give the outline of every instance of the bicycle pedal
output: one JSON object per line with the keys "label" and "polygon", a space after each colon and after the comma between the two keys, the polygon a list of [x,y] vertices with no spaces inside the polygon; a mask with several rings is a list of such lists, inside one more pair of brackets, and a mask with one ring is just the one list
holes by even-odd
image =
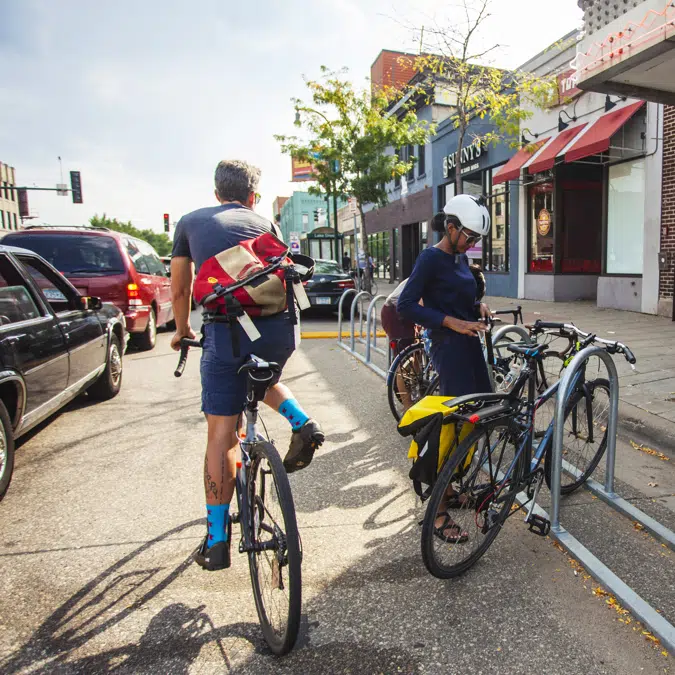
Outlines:
{"label": "bicycle pedal", "polygon": [[539,536],[546,537],[549,533],[551,524],[549,520],[535,514],[531,514],[527,522],[529,526],[529,531]]}

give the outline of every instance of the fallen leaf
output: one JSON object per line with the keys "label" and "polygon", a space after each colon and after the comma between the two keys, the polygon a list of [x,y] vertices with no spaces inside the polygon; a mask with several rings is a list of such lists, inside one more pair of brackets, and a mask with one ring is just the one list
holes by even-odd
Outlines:
{"label": "fallen leaf", "polygon": [[645,446],[642,444],[638,444],[631,440],[630,443],[634,449],[649,455],[654,456],[663,461],[670,461],[670,458],[663,453]]}
{"label": "fallen leaf", "polygon": [[644,530],[644,525],[641,524],[635,521],[633,524],[634,529],[640,531]]}
{"label": "fallen leaf", "polygon": [[649,482],[648,485],[650,487],[656,487],[659,485],[655,482]]}

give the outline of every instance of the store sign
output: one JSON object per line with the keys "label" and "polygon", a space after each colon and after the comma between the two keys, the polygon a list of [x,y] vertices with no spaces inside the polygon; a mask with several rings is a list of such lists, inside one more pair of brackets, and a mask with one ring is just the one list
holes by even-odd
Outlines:
{"label": "store sign", "polygon": [[300,233],[296,232],[289,232],[289,242],[291,253],[300,253],[301,248],[300,245]]}
{"label": "store sign", "polygon": [[563,105],[582,94],[584,92],[576,86],[578,80],[577,73],[573,68],[558,75],[557,78],[558,100],[556,105]]}
{"label": "store sign", "polygon": [[[460,160],[461,172],[466,173],[479,169],[478,163],[475,163],[481,156],[487,153],[487,148],[480,139],[475,139],[472,143],[462,148]],[[455,152],[443,158],[443,177],[446,179],[451,176],[456,169],[458,152]]]}
{"label": "store sign", "polygon": [[540,236],[544,237],[548,235],[550,231],[551,227],[551,216],[550,212],[546,209],[542,209],[538,214],[537,223],[537,229]]}
{"label": "store sign", "polygon": [[292,158],[292,173],[291,182],[299,182],[316,180],[313,166],[310,162],[293,158]]}

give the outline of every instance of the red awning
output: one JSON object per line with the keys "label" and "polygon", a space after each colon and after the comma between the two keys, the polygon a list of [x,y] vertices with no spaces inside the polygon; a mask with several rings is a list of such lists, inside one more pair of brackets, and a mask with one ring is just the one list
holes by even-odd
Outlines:
{"label": "red awning", "polygon": [[546,146],[532,163],[527,167],[528,173],[532,174],[542,172],[553,168],[557,156],[573,139],[579,132],[587,126],[587,122],[578,126],[566,129],[561,132]]}
{"label": "red awning", "polygon": [[531,158],[534,153],[542,147],[542,145],[550,139],[546,138],[531,144],[521,149],[502,167],[493,175],[493,186],[511,180],[517,180],[520,176],[520,172],[523,165]]}
{"label": "red awning", "polygon": [[610,139],[646,102],[640,101],[602,115],[589,128],[565,154],[565,162],[572,162],[608,150],[610,145]]}

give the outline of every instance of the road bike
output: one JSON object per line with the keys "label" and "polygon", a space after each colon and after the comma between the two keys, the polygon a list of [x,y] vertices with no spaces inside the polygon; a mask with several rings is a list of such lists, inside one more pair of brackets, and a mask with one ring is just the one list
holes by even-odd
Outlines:
{"label": "road bike", "polygon": [[[549,345],[541,343],[529,345],[510,344],[506,349],[526,362],[509,393],[485,393],[449,399],[446,405],[453,411],[444,417],[444,424],[473,424],[473,429],[460,441],[455,441],[433,486],[422,525],[421,545],[424,562],[431,574],[439,578],[451,578],[463,574],[487,551],[509,516],[528,505],[525,521],[534,533],[547,536],[551,523],[533,512],[536,499],[544,479],[550,489],[552,466],[553,419],[535,447],[535,421],[537,410],[557,394],[561,381],[554,382],[541,394],[537,393],[539,365]],[[585,364],[574,376],[564,408],[563,433],[563,472],[568,480],[561,488],[561,494],[568,494],[579,488],[594,471],[605,451],[607,439],[609,388],[607,380],[600,378],[588,380]],[[580,330],[570,324],[539,323],[539,329],[549,328],[576,333],[580,350],[592,344],[600,345],[611,354],[622,354],[633,365],[636,359],[630,349],[621,343],[604,340]],[[525,492],[527,499],[519,508],[513,505],[519,492]]]}
{"label": "road bike", "polygon": [[[267,389],[281,369],[278,364],[262,360],[251,354],[238,371],[247,377],[246,405],[244,410],[245,436],[240,441],[240,456],[236,465],[236,493],[238,512],[231,515],[231,522],[239,524],[241,532],[239,552],[247,555],[256,608],[265,640],[275,655],[284,655],[292,649],[298,636],[301,617],[301,574],[302,552],[295,511],[289,480],[278,452],[273,443],[258,431],[258,403],[264,399]],[[200,341],[183,338],[178,366],[174,374],[177,378],[183,374],[190,347],[201,347]]]}
{"label": "road bike", "polygon": [[[431,342],[426,331],[419,329],[415,341],[398,352],[389,369],[386,382],[389,407],[396,421],[399,422],[405,410],[425,396],[438,392],[438,376],[433,367],[430,355]],[[512,364],[518,359],[505,349],[507,345],[521,340],[522,336],[518,331],[511,334],[507,332],[493,346],[490,335],[481,336],[485,358],[488,366],[495,391],[504,391],[514,383],[516,377],[512,371]],[[519,306],[513,309],[495,310],[492,314],[491,329],[500,316],[509,315],[513,316],[513,324],[522,323],[522,308]],[[390,347],[394,352],[398,351],[398,341],[392,341]]]}

